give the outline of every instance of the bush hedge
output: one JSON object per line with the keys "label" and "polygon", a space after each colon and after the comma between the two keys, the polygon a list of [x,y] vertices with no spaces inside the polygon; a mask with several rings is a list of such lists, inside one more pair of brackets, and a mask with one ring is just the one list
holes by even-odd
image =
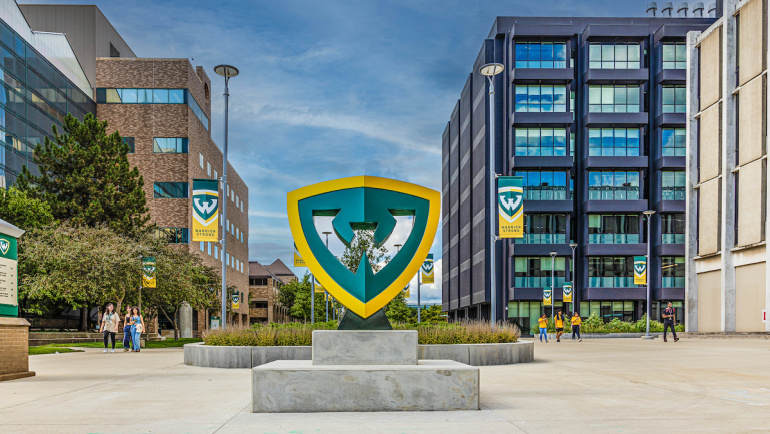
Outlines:
{"label": "bush hedge", "polygon": [[[609,323],[605,323],[596,313],[592,313],[587,319],[583,320],[580,331],[583,333],[607,334],[614,333],[646,333],[646,314],[642,318],[635,322],[626,322],[614,317]],[[650,332],[658,332],[662,333],[664,328],[663,323],[651,319],[650,324]],[[536,337],[539,333],[539,326],[536,321],[532,326],[530,332]],[[548,333],[555,333],[555,327],[551,317],[548,320]],[[571,322],[565,315],[565,332],[571,332]],[[684,332],[684,325],[681,324],[676,326],[676,332]]]}
{"label": "bush hedge", "polygon": [[[256,325],[248,329],[231,328],[226,331],[218,330],[206,331],[203,336],[204,345],[221,346],[311,346],[313,330],[335,330],[338,324],[334,321],[329,322],[312,324],[302,323],[295,323]],[[517,326],[512,324],[501,324],[493,330],[489,323],[476,321],[464,321],[459,323],[444,323],[394,324],[393,329],[398,330],[418,330],[418,344],[466,344],[489,343],[509,343],[516,342],[520,336],[520,332]]]}

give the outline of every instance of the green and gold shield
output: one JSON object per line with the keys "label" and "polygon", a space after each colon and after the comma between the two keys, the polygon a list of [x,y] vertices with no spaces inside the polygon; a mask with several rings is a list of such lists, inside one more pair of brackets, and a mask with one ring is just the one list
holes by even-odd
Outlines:
{"label": "green and gold shield", "polygon": [[[312,273],[329,293],[349,310],[363,318],[367,318],[382,308],[402,290],[419,270],[431,247],[438,227],[440,212],[440,196],[439,192],[417,185],[391,179],[367,176],[359,176],[323,182],[298,189],[288,193],[288,215],[292,233],[299,253]],[[353,273],[338,260],[326,247],[315,226],[314,218],[320,216],[334,217],[332,222],[334,233],[348,247],[353,240],[355,230],[374,230],[374,243],[379,247],[384,244],[395,228],[397,216],[413,216],[413,228],[400,250],[378,273],[373,272],[366,255],[362,255],[357,272]]]}

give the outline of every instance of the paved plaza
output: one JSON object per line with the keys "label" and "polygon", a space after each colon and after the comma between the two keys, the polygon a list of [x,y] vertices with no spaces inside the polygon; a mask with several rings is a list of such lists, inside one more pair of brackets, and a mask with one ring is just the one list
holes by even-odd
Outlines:
{"label": "paved plaza", "polygon": [[580,343],[564,342],[536,343],[536,363],[481,368],[481,411],[457,412],[283,414],[254,414],[250,412],[250,371],[192,367],[183,365],[182,349],[147,350],[140,353],[103,354],[100,350],[88,349],[83,353],[30,356],[30,368],[38,373],[36,377],[0,383],[0,433],[118,433],[141,432],[205,433],[221,432],[290,433],[384,432],[391,433],[605,432],[767,432],[770,420],[770,339],[682,339],[679,343],[630,339],[587,339]]}

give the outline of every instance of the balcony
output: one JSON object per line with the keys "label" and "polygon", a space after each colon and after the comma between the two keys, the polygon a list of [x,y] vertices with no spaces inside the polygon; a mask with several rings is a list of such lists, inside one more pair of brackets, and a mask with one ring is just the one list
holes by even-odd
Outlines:
{"label": "balcony", "polygon": [[585,168],[610,168],[614,169],[627,168],[648,168],[648,156],[590,156],[585,158]]}
{"label": "balcony", "polygon": [[654,165],[655,170],[672,169],[686,169],[686,156],[664,156],[655,160]]}
{"label": "balcony", "polygon": [[535,233],[533,234],[524,234],[524,238],[514,238],[516,244],[563,244],[567,243],[566,234],[546,234],[548,233],[540,234]]}
{"label": "balcony", "polygon": [[550,168],[554,167],[561,168],[571,168],[574,164],[573,157],[569,156],[529,156],[531,155],[524,156],[519,155],[510,157],[509,161],[510,167],[519,168]]}
{"label": "balcony", "polygon": [[[551,277],[536,277],[518,276],[514,278],[514,286],[517,288],[540,288],[551,287]],[[556,276],[554,288],[562,288],[566,281],[565,277],[560,277]],[[550,273],[550,270],[547,271]]]}
{"label": "balcony", "polygon": [[624,127],[636,127],[648,124],[648,113],[644,112],[630,113],[621,113],[593,112],[585,115],[583,119],[585,126],[601,126]]}
{"label": "balcony", "polygon": [[615,300],[646,300],[646,287],[634,285],[630,287],[592,287],[586,288],[581,291],[581,301],[602,300],[602,301]]}
{"label": "balcony", "polygon": [[513,68],[511,72],[511,82],[522,83],[567,83],[574,79],[574,68]]}
{"label": "balcony", "polygon": [[610,277],[588,277],[588,288],[631,288],[639,286],[634,284],[634,280],[633,276],[623,277],[625,276],[614,276]]}
{"label": "balcony", "polygon": [[686,125],[687,117],[686,113],[664,113],[657,116],[654,120],[654,128],[671,127],[683,127]]}
{"label": "balcony", "polygon": [[511,126],[524,126],[531,125],[535,126],[544,125],[561,125],[566,126],[571,125],[574,121],[574,117],[572,112],[514,112],[511,116]]}
{"label": "balcony", "polygon": [[640,241],[640,234],[588,234],[588,240],[589,244],[638,244]]}
{"label": "balcony", "polygon": [[584,76],[586,83],[595,84],[639,84],[648,80],[649,76],[649,70],[645,68],[638,69],[588,69]]}
{"label": "balcony", "polygon": [[662,243],[665,244],[684,244],[685,242],[685,234],[664,234],[666,233],[662,234]]}
{"label": "balcony", "polygon": [[658,74],[656,78],[658,84],[685,84],[686,78],[686,69],[662,69]]}
{"label": "balcony", "polygon": [[662,283],[661,288],[685,288],[685,276],[677,277],[667,277],[663,276],[662,279]]}

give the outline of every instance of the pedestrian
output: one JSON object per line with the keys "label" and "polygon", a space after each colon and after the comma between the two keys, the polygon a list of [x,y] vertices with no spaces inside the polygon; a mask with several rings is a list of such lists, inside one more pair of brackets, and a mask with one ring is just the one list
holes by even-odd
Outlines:
{"label": "pedestrian", "polygon": [[557,338],[557,342],[560,342],[560,337],[563,333],[564,323],[563,325],[564,320],[562,311],[560,310],[559,310],[555,318],[555,325]]}
{"label": "pedestrian", "polygon": [[114,311],[114,307],[112,303],[108,303],[101,322],[100,332],[104,334],[104,353],[108,353],[108,340],[111,340],[112,346],[111,353],[115,353],[115,340],[120,320],[119,314]]}
{"label": "pedestrian", "polygon": [[577,336],[578,342],[583,342],[580,334],[580,329],[582,321],[580,316],[575,311],[571,319],[572,331],[572,341],[574,342]]}
{"label": "pedestrian", "polygon": [[675,327],[675,311],[672,306],[672,302],[668,302],[667,308],[665,309],[663,314],[664,322],[664,342],[667,342],[667,331],[669,327],[676,343],[679,339],[676,334]]}
{"label": "pedestrian", "polygon": [[123,331],[124,335],[123,338],[123,342],[124,352],[128,352],[130,350],[132,341],[131,326],[131,319],[132,307],[127,305],[126,314],[124,320],[124,324]]}
{"label": "pedestrian", "polygon": [[144,331],[144,323],[142,315],[140,313],[139,308],[135,306],[132,308],[131,321],[131,331],[133,342],[133,350],[136,352],[140,352],[140,339],[141,335]]}
{"label": "pedestrian", "polygon": [[539,336],[540,342],[543,342],[543,338],[545,338],[545,342],[547,343],[548,342],[547,337],[547,319],[546,314],[544,314],[538,319],[540,335]]}

